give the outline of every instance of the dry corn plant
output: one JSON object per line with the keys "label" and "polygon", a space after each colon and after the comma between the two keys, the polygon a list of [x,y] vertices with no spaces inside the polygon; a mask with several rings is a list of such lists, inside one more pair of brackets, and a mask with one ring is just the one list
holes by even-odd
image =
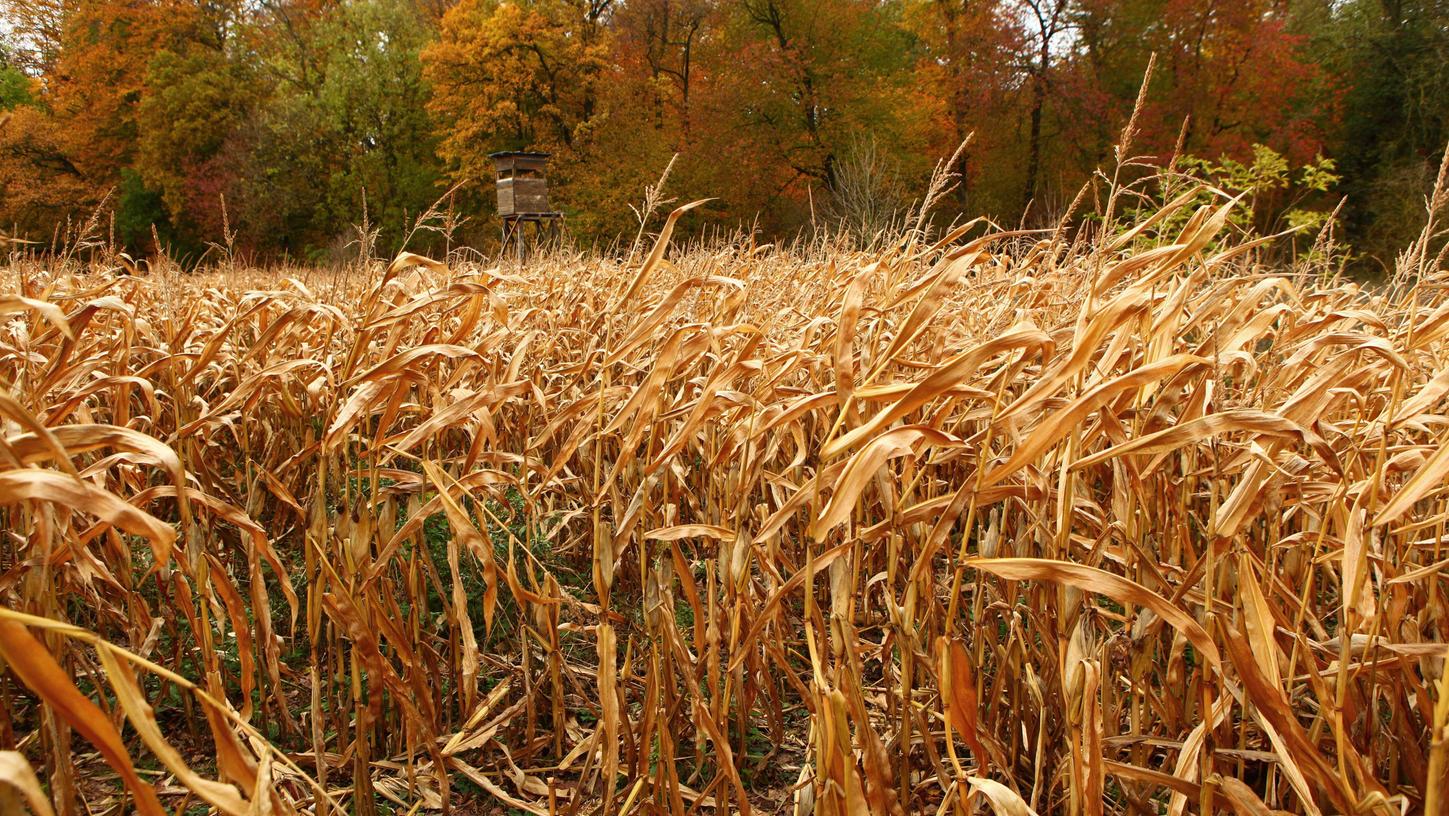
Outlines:
{"label": "dry corn plant", "polygon": [[1226,234],[1230,200],[1193,212],[1179,232],[1160,234],[1188,194],[1126,232],[1086,246],[1053,233],[990,233],[961,244],[965,230],[871,254],[810,255],[741,246],[665,257],[678,210],[639,265],[556,255],[504,273],[405,254],[369,275],[231,273],[144,279],[13,261],[0,296],[0,659],[0,806],[37,813],[412,814],[476,806],[536,814],[728,813],[869,814],[1448,813],[1449,497],[1449,301],[1433,253],[1415,250],[1415,276],[1385,294],[1260,268],[1255,243]]}

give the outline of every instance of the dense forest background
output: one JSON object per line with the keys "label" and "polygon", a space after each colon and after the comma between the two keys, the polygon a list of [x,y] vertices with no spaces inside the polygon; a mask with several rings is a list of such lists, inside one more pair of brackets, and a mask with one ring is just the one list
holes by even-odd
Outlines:
{"label": "dense forest background", "polygon": [[946,212],[1036,224],[1058,218],[1111,155],[1153,53],[1156,59],[1135,152],[1182,163],[1253,195],[1253,218],[1266,229],[1342,207],[1342,233],[1364,265],[1386,262],[1420,226],[1423,202],[1449,135],[1449,0],[362,0],[0,0],[0,233],[50,246],[96,231],[136,252],[198,258],[213,242],[259,258],[287,256],[317,263],[356,252],[359,239],[383,253],[397,248],[440,196],[449,240],[486,247],[493,237],[489,151],[524,148],[554,152],[552,192],[577,240],[605,242],[639,228],[634,206],[677,152],[665,192],[682,200],[713,196],[684,227],[743,226],[776,237],[823,224],[867,235],[921,194],[933,166],[974,133],[959,162],[964,177]]}

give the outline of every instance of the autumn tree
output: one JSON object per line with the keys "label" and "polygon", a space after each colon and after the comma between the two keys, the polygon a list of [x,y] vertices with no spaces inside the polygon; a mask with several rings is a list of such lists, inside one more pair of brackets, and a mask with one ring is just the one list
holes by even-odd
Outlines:
{"label": "autumn tree", "polygon": [[13,109],[0,131],[0,225],[0,229],[48,243],[69,217],[79,212],[78,203],[95,200],[95,187],[69,157],[72,144],[62,125],[37,104],[23,104]]}
{"label": "autumn tree", "polygon": [[916,109],[930,111],[930,149],[934,155],[948,155],[970,136],[968,148],[960,160],[961,183],[955,188],[958,208],[998,215],[1016,210],[1022,182],[1017,154],[1020,141],[1013,119],[1020,96],[1016,56],[1024,50],[1027,37],[1015,4],[1007,0],[916,0],[908,5],[905,21],[921,48],[914,70],[916,79]]}
{"label": "autumn tree", "polygon": [[599,84],[609,62],[608,0],[463,0],[445,14],[437,40],[423,52],[424,74],[434,91],[431,108],[443,126],[440,147],[454,177],[461,180],[492,178],[487,153],[503,149],[538,149],[557,153],[561,164],[568,166],[572,152],[587,141],[600,113]]}
{"label": "autumn tree", "polygon": [[700,57],[705,41],[718,21],[716,6],[707,0],[638,0],[621,6],[614,19],[616,64],[640,84],[649,102],[650,121],[656,130],[670,129],[675,146],[682,149],[686,146],[691,130],[690,108],[691,92],[702,79]]}
{"label": "autumn tree", "polygon": [[1326,126],[1332,117],[1332,90],[1323,71],[1310,58],[1305,37],[1295,32],[1289,6],[1276,0],[1227,0],[1209,5],[1168,0],[1080,0],[1073,20],[1079,34],[1074,45],[1069,112],[1073,127],[1065,144],[1080,146],[1077,162],[1094,165],[1105,160],[1138,91],[1150,55],[1157,54],[1157,66],[1149,92],[1149,107],[1138,121],[1142,128],[1141,147],[1167,157],[1181,136],[1186,151],[1215,159],[1222,156],[1249,161],[1255,144],[1264,144],[1285,155],[1294,166],[1310,162],[1323,146]]}
{"label": "autumn tree", "polygon": [[222,204],[229,180],[220,170],[223,148],[237,145],[239,133],[246,128],[265,92],[254,53],[240,34],[244,21],[237,6],[215,3],[206,6],[191,38],[152,55],[148,63],[143,92],[137,108],[137,149],[133,166],[138,178],[127,181],[136,197],[155,195],[165,210],[165,219],[177,230],[173,240],[184,242],[189,250],[197,250],[207,242],[220,239],[227,226]]}
{"label": "autumn tree", "polygon": [[62,48],[67,6],[66,0],[0,0],[0,16],[6,24],[0,28],[0,48],[5,52],[5,64],[36,74],[46,74],[54,69]]}
{"label": "autumn tree", "polygon": [[[6,11],[15,15],[17,33],[26,47],[28,69],[40,73],[39,92],[0,137],[0,185],[8,192],[0,215],[47,239],[58,227],[104,202],[123,208],[132,198],[116,194],[134,161],[139,134],[138,105],[145,94],[148,63],[158,50],[178,49],[196,36],[202,8],[189,0],[155,0],[139,3],[116,0],[79,0],[70,4],[45,0],[6,0]],[[165,215],[148,209],[144,221]]]}
{"label": "autumn tree", "polygon": [[159,51],[181,49],[196,33],[200,7],[184,0],[136,3],[119,0],[83,0],[67,13],[62,30],[63,46],[54,72],[48,79],[48,105],[65,124],[71,142],[70,157],[99,188],[109,186],[133,157],[138,135],[137,110],[144,93],[149,61]]}
{"label": "autumn tree", "polygon": [[709,124],[700,148],[716,165],[719,188],[742,214],[763,212],[770,229],[791,229],[805,222],[849,186],[840,183],[841,157],[846,151],[872,152],[891,167],[876,177],[917,176],[933,157],[926,156],[926,112],[916,105],[911,74],[917,46],[902,24],[901,4],[845,0],[745,0],[728,6],[715,54],[718,75],[703,103]]}

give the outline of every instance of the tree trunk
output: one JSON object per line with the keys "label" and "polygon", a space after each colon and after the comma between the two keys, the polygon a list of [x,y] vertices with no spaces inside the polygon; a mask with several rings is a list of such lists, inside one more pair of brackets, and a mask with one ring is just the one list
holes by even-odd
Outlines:
{"label": "tree trunk", "polygon": [[1045,80],[1044,73],[1039,73],[1035,80],[1033,92],[1033,102],[1030,114],[1029,149],[1026,178],[1024,186],[1022,207],[1024,217],[1036,194],[1040,164],[1042,119],[1045,103]]}

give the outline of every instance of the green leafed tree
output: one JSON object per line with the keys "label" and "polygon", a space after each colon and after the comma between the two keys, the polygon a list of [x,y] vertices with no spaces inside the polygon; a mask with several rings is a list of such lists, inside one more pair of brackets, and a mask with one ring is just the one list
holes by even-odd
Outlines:
{"label": "green leafed tree", "polygon": [[0,41],[0,111],[9,110],[32,101],[31,80],[17,64],[9,49]]}
{"label": "green leafed tree", "polygon": [[1449,139],[1449,3],[1444,0],[1351,0],[1341,3],[1324,3],[1315,32],[1319,58],[1332,74],[1343,79],[1341,126],[1332,148],[1342,170],[1344,192],[1349,196],[1348,219],[1349,239],[1360,252],[1385,264],[1418,232],[1424,221],[1423,202],[1434,182],[1440,158]]}
{"label": "green leafed tree", "polygon": [[193,247],[219,239],[226,224],[222,214],[222,200],[229,182],[219,158],[227,145],[234,145],[262,98],[256,67],[245,58],[234,55],[225,47],[193,44],[181,51],[161,51],[151,60],[147,76],[147,90],[138,108],[138,142],[136,171],[143,186],[158,193],[172,219]]}
{"label": "green leafed tree", "polygon": [[432,34],[428,22],[409,0],[347,0],[308,26],[287,21],[301,47],[282,47],[269,56],[268,74],[282,78],[244,133],[243,161],[236,173],[236,202],[245,229],[273,247],[317,257],[340,249],[356,236],[353,226],[365,223],[376,230],[379,251],[395,250],[411,221],[438,197],[440,174],[435,152],[435,126],[427,108],[431,92],[423,80],[419,52]]}
{"label": "green leafed tree", "polygon": [[367,198],[369,220],[377,225],[387,246],[400,239],[409,221],[437,199],[439,174],[435,156],[434,124],[427,108],[431,93],[423,80],[419,53],[432,34],[409,0],[361,0],[350,4],[321,30],[319,40],[327,56],[318,100],[323,120],[336,147],[340,172],[332,174],[327,203],[334,223],[358,215],[364,190]]}

